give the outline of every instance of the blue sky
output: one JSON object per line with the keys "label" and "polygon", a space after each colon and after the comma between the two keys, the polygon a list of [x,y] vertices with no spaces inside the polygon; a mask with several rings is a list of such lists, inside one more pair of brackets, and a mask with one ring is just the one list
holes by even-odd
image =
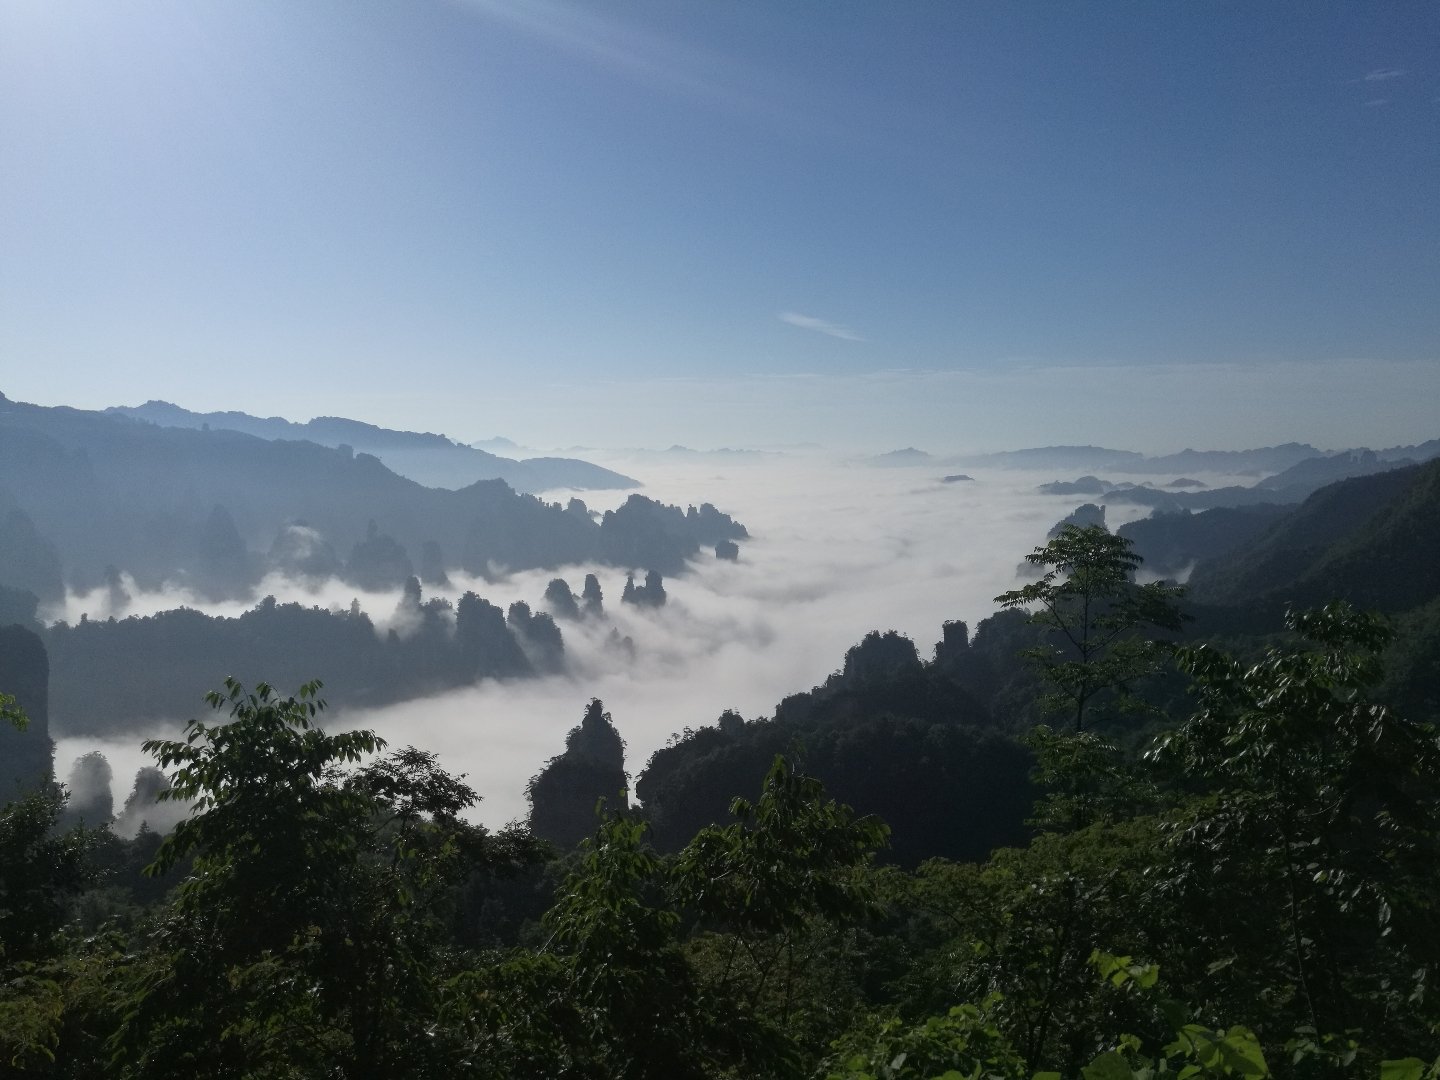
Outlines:
{"label": "blue sky", "polygon": [[1307,439],[1322,445],[1391,444],[1440,436],[1440,5],[1429,3],[514,3],[503,0],[112,2],[7,1],[0,9],[0,385],[11,398],[94,407],[151,398],[301,418],[325,412],[478,439],[498,432],[541,445],[822,442],[966,449],[1080,441],[1158,449]]}

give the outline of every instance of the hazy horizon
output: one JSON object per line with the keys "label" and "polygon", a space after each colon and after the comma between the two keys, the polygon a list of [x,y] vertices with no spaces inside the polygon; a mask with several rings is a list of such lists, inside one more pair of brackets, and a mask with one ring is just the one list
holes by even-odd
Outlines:
{"label": "hazy horizon", "polygon": [[[317,417],[342,417],[396,430],[439,433],[468,446],[503,437],[516,445],[490,452],[515,458],[560,453],[588,458],[638,451],[741,449],[861,455],[915,447],[940,458],[1060,445],[1097,446],[1155,456],[1187,450],[1246,450],[1292,442],[1310,444],[1322,451],[1413,445],[1440,437],[1440,426],[1430,402],[1440,399],[1440,365],[1408,365],[1403,405],[1380,405],[1373,400],[1392,391],[1373,365],[1338,364],[1325,392],[1335,400],[1313,414],[1282,406],[1289,379],[1315,376],[1276,368],[1227,370],[1222,396],[1188,397],[1182,386],[1193,381],[1196,393],[1215,386],[1215,372],[1169,369],[1134,380],[1118,369],[1069,369],[1053,374],[1051,408],[1062,409],[1080,395],[1067,381],[1094,383],[1101,374],[1114,381],[1114,390],[1078,415],[1072,405],[1059,419],[1026,414],[1041,407],[1025,377],[988,378],[989,393],[954,403],[968,377],[962,373],[895,373],[856,379],[791,377],[704,384],[587,387],[585,396],[536,413],[517,401],[495,428],[482,428],[464,416],[465,404],[437,398],[428,410],[410,409],[403,402],[353,413],[319,402],[302,405],[256,393],[250,408],[228,398],[200,403],[158,393],[111,401],[76,392],[29,397],[0,385],[0,394],[30,404],[99,410],[159,399],[197,413],[235,411],[302,424]],[[1223,427],[1209,411],[1223,412],[1229,420]],[[601,391],[615,395],[611,403],[594,396]],[[1011,401],[1014,414],[998,406]],[[635,405],[640,392],[653,394]]]}

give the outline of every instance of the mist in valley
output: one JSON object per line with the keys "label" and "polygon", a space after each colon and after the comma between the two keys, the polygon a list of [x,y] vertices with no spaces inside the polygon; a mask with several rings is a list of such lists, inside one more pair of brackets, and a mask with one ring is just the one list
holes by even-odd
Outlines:
{"label": "mist in valley", "polygon": [[[972,626],[994,610],[993,597],[1014,583],[1017,564],[1080,499],[1036,493],[1054,473],[970,469],[971,481],[943,482],[950,469],[933,464],[881,469],[858,459],[816,452],[779,454],[689,454],[628,451],[590,454],[599,464],[643,478],[647,496],[681,505],[711,502],[746,525],[751,534],[733,563],[704,553],[682,574],[665,578],[668,603],[656,609],[620,603],[626,572],[592,563],[510,574],[497,566],[489,581],[449,569],[447,587],[425,587],[424,596],[455,600],[470,588],[502,608],[521,600],[539,612],[548,582],[561,576],[577,595],[586,573],[598,576],[605,598],[603,619],[560,622],[567,659],[563,675],[495,680],[378,709],[330,709],[324,727],[372,727],[395,748],[411,745],[436,753],[447,770],[464,773],[484,798],[477,817],[492,826],[526,815],[525,784],[562,746],[590,698],[601,698],[627,742],[627,769],[638,776],[652,752],[685,728],[713,724],[725,708],[751,718],[768,715],[783,697],[819,684],[842,664],[845,652],[870,630],[898,630],[928,656],[945,620],[962,619]],[[44,613],[53,620],[148,614],[183,606],[235,617],[255,604],[255,599],[211,603],[186,590],[142,591],[126,580],[123,600],[104,589],[67,597]],[[341,611],[357,601],[381,634],[407,632],[398,592],[362,592],[341,581],[298,582],[271,574],[254,595]],[[146,757],[137,748],[142,737],[175,737],[188,716],[159,716],[133,739],[72,736],[57,722],[57,771],[91,750],[103,751],[114,769],[117,808]],[[628,491],[584,493],[591,510],[603,511],[624,502]],[[1144,507],[1116,505],[1107,514],[1111,529],[1147,513]],[[193,686],[196,718],[208,711],[200,698],[228,674],[217,670],[211,686]],[[633,658],[615,647],[615,634],[634,643]],[[571,493],[559,490],[544,497],[563,502]]]}

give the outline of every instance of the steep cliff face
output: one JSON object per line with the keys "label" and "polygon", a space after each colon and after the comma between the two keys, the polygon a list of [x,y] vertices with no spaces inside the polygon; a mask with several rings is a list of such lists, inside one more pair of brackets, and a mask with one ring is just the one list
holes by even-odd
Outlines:
{"label": "steep cliff face", "polygon": [[48,691],[49,663],[44,645],[35,633],[19,625],[0,626],[0,691],[13,697],[30,721],[25,731],[19,731],[7,723],[0,724],[0,805],[49,778],[53,771],[53,744],[48,732]]}

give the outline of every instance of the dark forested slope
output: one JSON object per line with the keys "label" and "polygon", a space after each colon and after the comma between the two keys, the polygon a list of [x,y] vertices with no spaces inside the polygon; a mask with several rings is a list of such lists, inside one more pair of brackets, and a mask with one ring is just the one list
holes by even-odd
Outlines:
{"label": "dark forested slope", "polygon": [[0,623],[0,693],[14,702],[0,700],[0,705],[19,710],[26,720],[22,731],[5,715],[0,715],[0,806],[38,784],[51,773],[53,747],[49,731],[49,663],[43,643],[33,631],[21,625]]}
{"label": "dark forested slope", "polygon": [[294,688],[324,671],[334,704],[372,707],[433,694],[488,677],[523,677],[554,668],[564,657],[559,632],[548,615],[526,613],[523,621],[470,592],[453,607],[443,599],[420,603],[418,586],[404,595],[406,633],[378,634],[370,618],[356,606],[344,613],[267,599],[238,617],[219,617],[184,608],[150,616],[56,624],[44,635],[52,658],[51,715],[67,734],[117,735],[190,714],[222,675]]}
{"label": "dark forested slope", "polygon": [[1132,542],[1135,551],[1144,561],[1145,570],[1150,573],[1172,576],[1182,573],[1201,560],[1218,558],[1248,543],[1276,521],[1292,511],[1290,507],[1262,503],[1244,507],[1218,507],[1198,512],[1156,512],[1149,517],[1121,526],[1116,533]]}
{"label": "dark forested slope", "polygon": [[1440,567],[1434,559],[1435,542],[1440,535],[1440,460],[1342,481],[1321,489],[1255,539],[1222,558],[1200,564],[1190,580],[1192,598],[1198,603],[1228,605],[1246,605],[1282,602],[1308,606],[1338,597],[1359,605],[1396,613],[1418,607],[1440,595]]}
{"label": "dark forested slope", "polygon": [[1024,823],[1034,794],[1029,778],[1032,756],[1012,735],[997,729],[985,707],[966,686],[970,646],[962,624],[950,624],[932,663],[922,663],[911,641],[893,632],[873,632],[846,653],[844,667],[819,687],[787,697],[777,707],[773,718],[748,721],[729,711],[714,726],[686,731],[676,742],[654,754],[635,784],[659,846],[679,849],[702,827],[724,821],[734,792],[757,784],[777,754],[791,755],[834,794],[863,813],[875,813],[891,825],[891,853],[899,862],[912,864],[930,855],[979,860],[995,847],[1020,842],[1028,834]]}

